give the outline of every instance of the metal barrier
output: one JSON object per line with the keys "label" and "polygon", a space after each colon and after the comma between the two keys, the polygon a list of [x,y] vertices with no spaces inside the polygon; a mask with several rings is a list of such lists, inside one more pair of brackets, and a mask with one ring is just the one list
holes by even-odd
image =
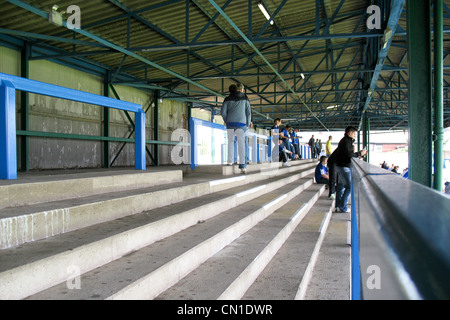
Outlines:
{"label": "metal barrier", "polygon": [[392,173],[359,160],[352,159],[352,230],[357,233],[352,235],[352,299],[450,299],[450,283],[449,279],[450,265],[450,197]]}
{"label": "metal barrier", "polygon": [[128,111],[135,113],[135,168],[138,170],[146,170],[145,139],[145,114],[141,105],[97,95],[85,92],[27,79],[2,73],[0,73],[0,155],[0,179],[17,179],[17,159],[16,150],[17,146],[16,135],[16,90],[24,91],[53,97],[96,105]]}
{"label": "metal barrier", "polygon": [[[211,129],[211,132],[208,132],[208,139],[211,139],[211,157],[214,157],[217,151],[214,145],[214,134],[213,130],[220,130],[226,138],[226,126],[195,118],[190,118],[191,155],[191,168],[193,169],[199,165],[199,146],[203,146],[200,142],[199,135],[200,137],[199,128],[203,127]],[[272,149],[275,147],[272,141],[272,137],[248,131],[248,137],[252,137],[251,152],[249,150],[249,155],[252,161],[257,163],[273,161],[272,156]],[[301,153],[304,159],[310,159],[311,157],[310,146],[300,146]],[[224,143],[220,148],[222,156],[221,159],[220,164],[226,163],[226,154],[225,147],[228,143]],[[237,151],[235,145],[235,161],[237,158]],[[265,143],[258,143],[258,140],[265,140]],[[273,146],[270,149],[269,146]]]}

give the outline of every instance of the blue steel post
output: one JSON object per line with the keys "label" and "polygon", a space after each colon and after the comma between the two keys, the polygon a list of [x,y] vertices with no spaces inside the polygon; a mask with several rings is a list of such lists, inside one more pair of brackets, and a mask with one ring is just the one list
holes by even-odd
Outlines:
{"label": "blue steel post", "polygon": [[254,134],[252,137],[252,162],[257,163],[258,161],[258,154],[259,150],[258,147],[257,138]]}
{"label": "blue steel post", "polygon": [[[351,279],[351,286],[352,300],[360,300],[361,298],[360,294],[361,284],[360,264],[359,253],[359,244],[358,223],[356,209],[354,190],[353,185],[353,181],[351,181],[351,272],[352,270]],[[349,178],[353,179],[352,174]]]}
{"label": "blue steel post", "polygon": [[142,109],[135,113],[135,169],[140,170],[146,170],[146,141],[145,118],[145,113]]}
{"label": "blue steel post", "polygon": [[197,149],[197,134],[196,136],[197,125],[194,118],[191,117],[190,120],[190,124],[191,144],[191,167],[192,171],[197,165],[197,153],[196,155]]}
{"label": "blue steel post", "polygon": [[16,147],[17,143],[16,138],[16,98],[15,93],[16,91],[13,85],[8,81],[4,80],[0,82],[0,155],[1,153],[0,162],[0,179],[17,179],[17,162]]}
{"label": "blue steel post", "polygon": [[257,144],[257,154],[256,161],[257,163],[261,163],[262,161],[260,158],[260,144]]}

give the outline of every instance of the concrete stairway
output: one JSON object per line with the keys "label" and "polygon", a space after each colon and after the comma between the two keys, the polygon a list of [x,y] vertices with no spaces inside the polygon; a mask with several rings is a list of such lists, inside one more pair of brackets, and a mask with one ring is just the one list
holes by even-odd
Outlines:
{"label": "concrete stairway", "polygon": [[[249,174],[223,178],[227,173],[215,174],[189,173],[184,178],[180,169],[161,172],[111,172],[61,179],[57,176],[0,185],[8,195],[1,198],[0,222],[0,299],[257,299],[285,299],[302,298],[330,220],[333,203],[326,198],[324,186],[312,183],[316,162],[305,160],[292,162],[292,167],[280,168],[277,163],[273,166],[252,167]],[[267,293],[274,278],[270,271],[284,268],[291,271],[295,281],[287,280],[295,288],[295,294]]]}

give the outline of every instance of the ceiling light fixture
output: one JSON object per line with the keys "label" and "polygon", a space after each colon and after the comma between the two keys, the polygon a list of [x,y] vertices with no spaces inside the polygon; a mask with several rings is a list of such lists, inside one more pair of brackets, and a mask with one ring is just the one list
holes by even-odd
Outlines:
{"label": "ceiling light fixture", "polygon": [[51,23],[57,26],[63,26],[63,20],[62,13],[58,12],[59,6],[55,4],[55,5],[52,6],[52,10],[49,13],[48,19],[50,23]]}
{"label": "ceiling light fixture", "polygon": [[262,2],[259,2],[258,5],[259,8],[266,18],[268,20],[270,20],[270,24],[273,25],[273,20],[270,19],[270,16],[263,4]]}

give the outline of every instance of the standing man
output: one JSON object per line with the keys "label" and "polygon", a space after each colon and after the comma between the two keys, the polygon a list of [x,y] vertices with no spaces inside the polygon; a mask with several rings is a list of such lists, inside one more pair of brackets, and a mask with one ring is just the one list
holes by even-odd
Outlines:
{"label": "standing man", "polygon": [[297,135],[298,131],[297,127],[296,129],[292,130],[291,129],[290,135],[291,133],[292,144],[294,148],[295,154],[296,155],[295,158],[300,159],[301,159],[300,151],[299,146],[299,140]]}
{"label": "standing man", "polygon": [[314,136],[313,134],[308,143],[309,147],[310,145],[311,151],[311,155],[314,160],[315,156],[315,141]]}
{"label": "standing man", "polygon": [[245,144],[245,137],[250,126],[251,122],[251,111],[249,99],[244,93],[244,87],[241,83],[229,86],[230,95],[225,98],[221,111],[221,115],[227,127],[228,149],[228,163],[233,163],[234,159],[234,137],[237,137],[239,164],[239,168],[241,169],[241,173],[246,173]]}
{"label": "standing man", "polygon": [[354,146],[353,146],[357,133],[357,128],[350,126],[345,129],[345,135],[340,141],[337,148],[333,154],[336,153],[336,172],[338,177],[336,193],[336,208],[345,213],[349,211],[347,204],[351,191],[351,158],[365,156],[367,152],[365,149],[358,152],[354,152]]}
{"label": "standing man", "polygon": [[329,138],[327,142],[326,143],[326,156],[329,158],[331,156],[332,152],[332,148],[331,144],[332,136],[329,136]]}
{"label": "standing man", "polygon": [[[279,160],[279,156],[278,147],[279,143],[278,142],[280,139],[280,134],[279,127],[281,124],[281,119],[277,117],[274,121],[274,125],[272,126],[271,131],[272,141],[269,146],[270,149],[271,147],[271,161],[274,162],[278,162]],[[274,147],[272,148],[272,144],[273,142]]]}

